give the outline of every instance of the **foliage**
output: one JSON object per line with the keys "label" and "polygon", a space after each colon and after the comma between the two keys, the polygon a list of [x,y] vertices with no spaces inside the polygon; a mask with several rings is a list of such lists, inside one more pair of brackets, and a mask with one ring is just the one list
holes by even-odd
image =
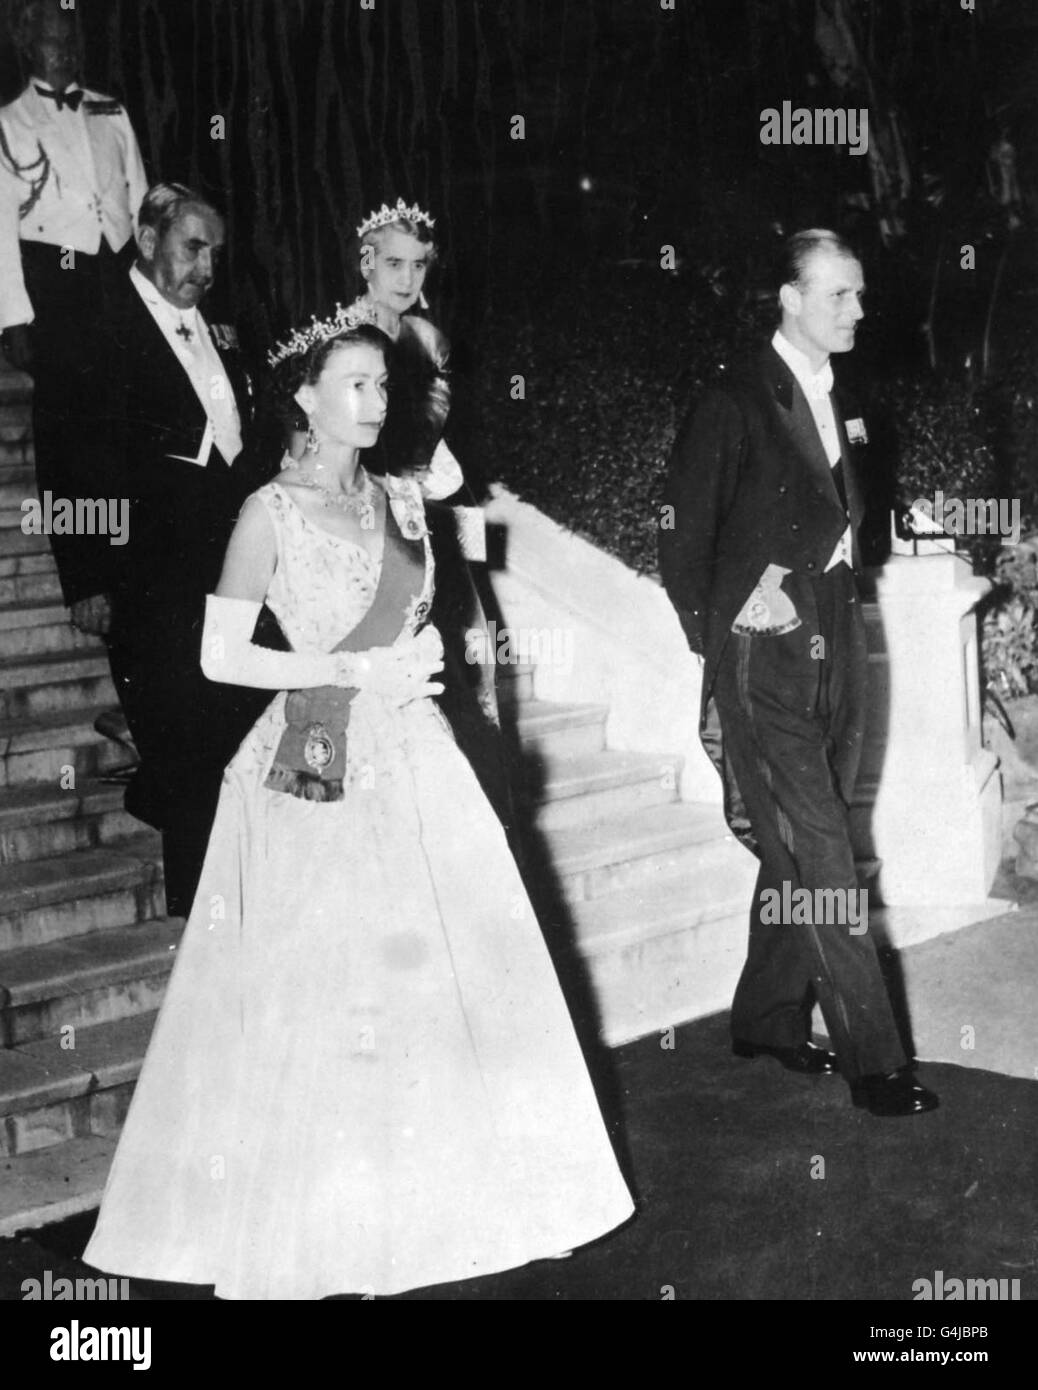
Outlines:
{"label": "foliage", "polygon": [[897,379],[884,390],[885,401],[894,418],[899,446],[898,479],[901,491],[910,500],[920,497],[931,497],[938,488],[948,497],[987,496],[995,482],[995,465],[981,401],[957,381],[927,375]]}
{"label": "foliage", "polygon": [[1021,697],[1038,690],[1038,536],[1031,535],[1017,545],[1004,548],[996,559],[993,575],[995,588],[985,605],[982,633],[982,663],[987,679],[1001,698]]}
{"label": "foliage", "polygon": [[1029,598],[1012,592],[984,615],[982,661],[986,676],[1002,698],[1022,697],[1038,689],[1038,656],[1035,651],[1038,640],[1035,600],[1038,592],[1033,590]]}
{"label": "foliage", "polygon": [[[755,305],[750,301],[734,313],[703,276],[679,280],[648,268],[632,268],[585,281],[537,302],[529,318],[508,319],[506,310],[477,347],[475,377],[467,386],[476,397],[476,413],[457,450],[463,459],[478,459],[485,478],[498,480],[560,522],[642,573],[655,572],[659,508],[669,452],[682,414],[720,368],[756,339],[760,327]],[[524,377],[525,399],[512,400],[509,385],[516,373]]]}

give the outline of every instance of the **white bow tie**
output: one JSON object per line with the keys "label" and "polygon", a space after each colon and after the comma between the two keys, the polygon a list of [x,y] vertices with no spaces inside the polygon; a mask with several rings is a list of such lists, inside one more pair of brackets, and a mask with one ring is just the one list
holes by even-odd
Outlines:
{"label": "white bow tie", "polygon": [[820,371],[801,381],[805,394],[809,400],[823,401],[828,399],[834,385],[834,376],[831,364],[826,363]]}

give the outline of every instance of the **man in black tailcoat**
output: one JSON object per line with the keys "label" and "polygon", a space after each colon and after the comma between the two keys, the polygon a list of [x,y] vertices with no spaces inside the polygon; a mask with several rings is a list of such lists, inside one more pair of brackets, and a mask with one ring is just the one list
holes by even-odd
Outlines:
{"label": "man in black tailcoat", "polygon": [[[736,1055],[772,1057],[794,1072],[844,1074],[856,1103],[879,1115],[911,1115],[935,1108],[938,1098],[915,1082],[899,1037],[857,882],[848,815],[865,731],[867,658],[864,622],[854,576],[869,529],[867,504],[876,476],[866,464],[867,434],[863,420],[834,382],[829,356],[854,346],[864,284],[861,266],[848,246],[831,231],[798,232],[787,244],[779,280],[780,327],[757,361],[705,396],[676,437],[666,498],[673,524],[661,529],[661,575],[693,650],[703,656],[703,740],[722,774],[729,824],[761,860],[751,918],[748,957],[733,1000],[731,1024]],[[810,1040],[810,1009],[819,1000],[834,1052],[817,1047]],[[717,711],[720,741],[708,733]]]}
{"label": "man in black tailcoat", "polygon": [[251,390],[230,328],[207,324],[197,308],[212,284],[224,240],[224,219],[200,195],[179,184],[158,184],[146,193],[138,215],[137,259],[95,344],[101,381],[96,428],[97,482],[107,496],[129,500],[129,533],[126,545],[100,547],[96,588],[111,599],[109,647],[113,678],[142,763],[125,797],[128,811],[162,830],[167,904],[171,915],[187,914],[197,885],[225,766],[270,697],[268,693],[209,683],[200,670],[200,647],[206,594],[215,588],[232,528],[245,496],[265,480],[263,464],[250,438],[253,428]]}

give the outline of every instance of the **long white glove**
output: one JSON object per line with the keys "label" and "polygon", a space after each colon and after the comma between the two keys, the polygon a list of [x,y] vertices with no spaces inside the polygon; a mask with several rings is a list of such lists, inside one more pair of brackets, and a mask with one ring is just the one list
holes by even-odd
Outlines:
{"label": "long white glove", "polygon": [[201,654],[202,671],[210,680],[260,689],[293,690],[332,685],[370,691],[400,704],[442,691],[442,684],[430,682],[429,677],[442,668],[443,644],[436,628],[429,624],[418,636],[385,648],[375,648],[363,653],[340,652],[322,653],[277,652],[254,644],[251,639],[262,604],[255,601],[207,595]]}
{"label": "long white glove", "polygon": [[424,496],[433,501],[437,501],[452,495],[462,487],[465,480],[459,463],[442,437],[437,443],[427,469],[417,475],[417,480]]}

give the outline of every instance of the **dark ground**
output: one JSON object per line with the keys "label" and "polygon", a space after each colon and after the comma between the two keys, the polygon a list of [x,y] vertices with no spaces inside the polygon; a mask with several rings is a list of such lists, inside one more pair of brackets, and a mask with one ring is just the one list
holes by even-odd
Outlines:
{"label": "dark ground", "polygon": [[[725,1014],[678,1028],[671,1051],[651,1036],[612,1053],[626,1145],[623,1163],[638,1197],[639,1213],[626,1228],[564,1261],[538,1263],[506,1274],[402,1295],[394,1301],[623,1300],[913,1300],[913,1282],[942,1270],[946,1278],[1019,1278],[1024,1301],[1038,1295],[1038,1193],[1034,1136],[1038,1129],[1038,1089],[1032,1081],[946,1065],[923,1065],[919,1076],[942,1096],[938,1112],[908,1120],[877,1119],[851,1107],[846,1086],[837,1078],[800,1078],[787,1073],[770,1060],[738,1061],[728,1051]],[[89,1275],[78,1259],[95,1219],[89,1214],[0,1243],[0,1300],[21,1299],[21,1281],[50,1269],[54,1278]],[[131,1296],[138,1300],[209,1300],[209,1289],[131,1282]]]}

